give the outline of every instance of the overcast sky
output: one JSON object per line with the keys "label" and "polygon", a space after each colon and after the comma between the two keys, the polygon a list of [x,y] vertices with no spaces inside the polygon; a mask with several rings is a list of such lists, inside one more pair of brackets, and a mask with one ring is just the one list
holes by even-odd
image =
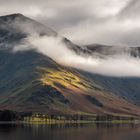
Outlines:
{"label": "overcast sky", "polygon": [[123,45],[136,46],[140,46],[140,0],[0,0],[0,15],[4,15],[14,13],[21,13],[25,15],[35,19],[43,23],[47,26],[51,27],[64,36],[70,39],[74,42],[80,44],[89,44],[96,43],[114,45]]}

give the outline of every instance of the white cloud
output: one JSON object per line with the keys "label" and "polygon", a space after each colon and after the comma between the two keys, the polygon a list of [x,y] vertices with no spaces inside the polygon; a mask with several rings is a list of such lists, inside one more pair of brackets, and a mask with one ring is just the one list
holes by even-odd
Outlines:
{"label": "white cloud", "polygon": [[33,49],[40,53],[41,53],[51,58],[61,65],[72,67],[86,71],[97,74],[110,76],[129,77],[140,77],[140,59],[130,56],[129,51],[128,52],[126,48],[126,52],[116,53],[114,55],[102,56],[101,58],[101,54],[96,53],[91,56],[81,55],[79,55],[75,53],[71,50],[67,48],[66,44],[63,43],[61,37],[51,37],[45,36],[41,37],[35,34],[34,34],[25,39],[25,43],[24,45],[16,46],[13,51],[15,52],[20,51],[28,51],[29,49]]}

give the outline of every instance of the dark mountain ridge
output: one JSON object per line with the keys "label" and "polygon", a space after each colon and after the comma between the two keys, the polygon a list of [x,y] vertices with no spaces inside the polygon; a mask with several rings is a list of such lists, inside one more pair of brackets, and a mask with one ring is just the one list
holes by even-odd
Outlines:
{"label": "dark mountain ridge", "polygon": [[83,47],[90,51],[90,54],[97,53],[101,55],[107,56],[110,55],[122,55],[120,54],[124,55],[127,54],[125,55],[130,55],[130,56],[139,58],[140,56],[140,47],[122,46],[113,46],[101,45],[97,44],[93,44],[91,45],[87,45]]}

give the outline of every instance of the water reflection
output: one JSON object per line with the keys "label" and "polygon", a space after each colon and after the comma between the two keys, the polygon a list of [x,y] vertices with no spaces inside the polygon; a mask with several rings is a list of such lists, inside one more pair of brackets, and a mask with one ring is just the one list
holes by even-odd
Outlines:
{"label": "water reflection", "polygon": [[22,124],[0,124],[0,140],[113,140],[140,140],[140,125],[130,124],[62,124],[44,125],[40,125],[34,124],[36,125]]}

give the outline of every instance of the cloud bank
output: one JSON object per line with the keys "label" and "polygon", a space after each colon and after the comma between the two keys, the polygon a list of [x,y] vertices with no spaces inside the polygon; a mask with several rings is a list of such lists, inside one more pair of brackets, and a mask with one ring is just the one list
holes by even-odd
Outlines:
{"label": "cloud bank", "polygon": [[127,49],[124,53],[116,53],[106,56],[98,53],[94,53],[91,55],[77,54],[73,51],[69,49],[68,48],[62,41],[61,37],[44,36],[40,37],[39,35],[35,34],[34,34],[25,39],[23,44],[19,46],[14,47],[14,52],[23,51],[27,51],[31,49],[32,49],[47,56],[48,56],[58,63],[62,65],[63,65],[90,72],[91,73],[109,76],[122,77],[140,77],[140,59],[136,57],[132,57]]}

